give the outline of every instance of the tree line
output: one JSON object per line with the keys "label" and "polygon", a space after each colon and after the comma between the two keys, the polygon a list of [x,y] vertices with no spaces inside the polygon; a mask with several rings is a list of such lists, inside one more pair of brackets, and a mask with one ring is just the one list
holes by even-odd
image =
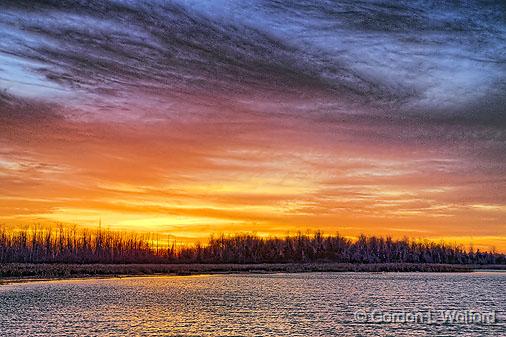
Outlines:
{"label": "tree line", "polygon": [[423,241],[361,235],[358,239],[353,240],[340,235],[325,235],[319,232],[282,237],[261,237],[253,235],[211,236],[206,243],[197,243],[193,245],[178,245],[174,240],[166,239],[161,241],[159,235],[120,232],[98,229],[93,230],[84,228],[58,226],[47,228],[37,227],[13,230],[0,227],[0,263],[165,263],[296,263],[319,262],[358,263],[433,263],[456,264],[506,264],[506,255],[491,251],[487,252],[478,250],[466,249],[462,246],[443,242]]}

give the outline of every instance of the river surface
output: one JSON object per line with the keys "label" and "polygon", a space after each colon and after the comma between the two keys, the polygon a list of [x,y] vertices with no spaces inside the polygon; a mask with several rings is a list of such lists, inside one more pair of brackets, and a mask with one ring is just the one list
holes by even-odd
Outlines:
{"label": "river surface", "polygon": [[477,272],[473,273],[318,273],[296,274],[256,274],[144,277],[50,281],[0,285],[0,336],[7,336],[204,336],[453,336],[506,336],[506,272]]}

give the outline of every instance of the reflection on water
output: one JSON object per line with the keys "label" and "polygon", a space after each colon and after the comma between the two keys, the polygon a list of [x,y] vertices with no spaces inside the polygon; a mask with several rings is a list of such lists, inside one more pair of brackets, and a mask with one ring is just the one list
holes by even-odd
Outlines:
{"label": "reflection on water", "polygon": [[[258,275],[225,275],[174,277],[156,277],[113,279],[56,281],[0,285],[0,336],[48,335],[53,336],[84,335],[117,336],[127,335],[204,336],[322,336],[345,335],[397,336],[456,335],[466,336],[489,335],[506,335],[504,312],[506,308],[506,273],[485,272],[469,274],[407,274],[325,273]],[[362,323],[357,321],[353,314],[357,310],[392,312],[394,311],[453,310],[497,311],[497,323],[485,325],[477,324]]]}

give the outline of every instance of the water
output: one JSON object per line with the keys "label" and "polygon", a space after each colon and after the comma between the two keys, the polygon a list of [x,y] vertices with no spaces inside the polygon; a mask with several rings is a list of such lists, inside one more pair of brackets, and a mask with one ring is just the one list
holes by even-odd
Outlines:
{"label": "water", "polygon": [[[356,336],[484,336],[506,336],[506,293],[506,273],[494,272],[481,272],[469,274],[391,273],[384,274],[362,273],[323,273],[256,275],[218,275],[175,277],[155,277],[53,281],[1,285],[0,290],[0,336],[70,336],[122,336],[126,335],[159,336]],[[495,322],[479,323],[475,321],[464,323],[438,321],[439,309],[456,313],[473,310],[484,319],[487,312],[496,311]],[[395,322],[383,322],[393,313],[411,313],[416,311],[423,315],[429,312],[435,316],[433,321],[414,322],[406,319]],[[358,310],[359,314],[372,315],[373,322],[363,322],[353,314]]]}

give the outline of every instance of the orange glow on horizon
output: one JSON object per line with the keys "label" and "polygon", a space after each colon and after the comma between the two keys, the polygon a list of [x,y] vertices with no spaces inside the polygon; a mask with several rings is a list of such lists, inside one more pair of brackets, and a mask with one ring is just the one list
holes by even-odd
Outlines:
{"label": "orange glow on horizon", "polygon": [[238,2],[105,2],[104,6],[51,2],[8,1],[0,7],[0,224],[14,226],[57,222],[95,227],[99,220],[112,229],[159,233],[190,241],[208,238],[211,233],[253,233],[275,235],[318,230],[352,236],[360,234],[445,240],[506,251],[506,143],[504,37],[503,5],[498,4],[458,4],[434,6],[421,2],[406,2],[394,7],[382,2],[366,5],[330,3],[321,6],[259,2],[245,7]]}
{"label": "orange glow on horizon", "polygon": [[[0,224],[25,224],[63,222],[95,227],[99,218],[113,229],[166,233],[190,240],[206,238],[212,233],[264,233],[268,235],[283,235],[289,232],[320,230],[329,233],[339,232],[344,235],[368,234],[431,238],[468,243],[473,239],[477,245],[506,251],[506,205],[482,200],[482,186],[473,183],[476,177],[451,173],[460,165],[459,161],[433,157],[429,151],[412,154],[401,149],[394,153],[353,145],[338,147],[326,145],[334,136],[330,134],[313,135],[313,145],[307,144],[292,130],[272,129],[262,132],[267,139],[281,139],[276,143],[237,138],[233,142],[220,136],[223,131],[199,129],[199,124],[183,125],[164,124],[135,126],[124,124],[108,130],[101,124],[75,124],[66,121],[61,130],[86,130],[86,137],[81,141],[62,141],[42,132],[38,135],[21,133],[5,147],[0,158],[0,176],[2,193],[0,197]],[[190,126],[202,132],[194,141],[187,138]],[[27,151],[27,140],[36,137]]]}

